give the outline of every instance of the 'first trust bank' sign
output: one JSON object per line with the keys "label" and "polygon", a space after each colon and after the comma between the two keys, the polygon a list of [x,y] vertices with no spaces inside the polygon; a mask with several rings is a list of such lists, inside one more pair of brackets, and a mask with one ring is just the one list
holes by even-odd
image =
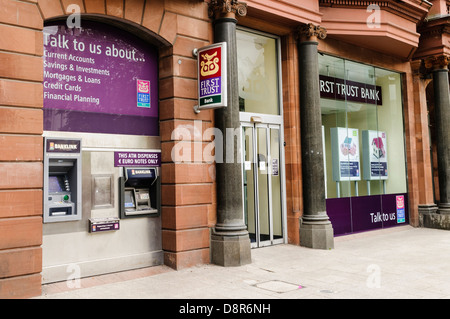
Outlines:
{"label": "'first trust bank' sign", "polygon": [[323,98],[365,103],[369,104],[382,105],[382,91],[380,86],[347,80],[321,75],[319,76],[320,96]]}

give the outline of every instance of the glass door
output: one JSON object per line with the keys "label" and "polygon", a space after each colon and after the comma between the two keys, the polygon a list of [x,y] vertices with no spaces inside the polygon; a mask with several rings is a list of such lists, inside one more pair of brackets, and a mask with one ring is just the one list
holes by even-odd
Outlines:
{"label": "glass door", "polygon": [[284,220],[282,194],[281,161],[281,152],[280,143],[281,139],[280,130],[280,125],[276,124],[262,123],[242,123],[243,137],[243,164],[244,208],[245,220],[250,236],[252,247],[260,247],[284,242]]}

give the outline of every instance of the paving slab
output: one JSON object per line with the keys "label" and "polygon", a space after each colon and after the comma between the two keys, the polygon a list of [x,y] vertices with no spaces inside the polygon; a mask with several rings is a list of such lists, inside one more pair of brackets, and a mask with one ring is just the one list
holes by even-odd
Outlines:
{"label": "paving slab", "polygon": [[225,267],[209,264],[176,271],[166,266],[160,266],[90,278],[80,279],[76,287],[65,282],[43,285],[43,294],[34,299],[109,299],[122,298],[145,299],[365,299],[445,299],[450,297],[450,232],[443,230],[423,228],[415,228],[408,225],[344,236],[336,237],[334,249],[328,250],[317,250],[288,244],[252,249],[252,264],[236,267]]}

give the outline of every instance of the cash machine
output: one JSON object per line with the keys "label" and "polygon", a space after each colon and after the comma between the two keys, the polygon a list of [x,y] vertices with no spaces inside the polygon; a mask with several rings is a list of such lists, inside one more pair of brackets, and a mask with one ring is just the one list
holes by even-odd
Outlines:
{"label": "cash machine", "polygon": [[123,167],[123,176],[119,177],[120,203],[120,214],[121,218],[126,218],[148,216],[159,216],[161,207],[160,202],[161,195],[160,194],[161,184],[159,176],[159,167]]}
{"label": "cash machine", "polygon": [[43,193],[43,223],[72,221],[80,220],[82,216],[81,205],[81,139],[74,139],[52,138],[46,137],[44,140],[44,170]]}

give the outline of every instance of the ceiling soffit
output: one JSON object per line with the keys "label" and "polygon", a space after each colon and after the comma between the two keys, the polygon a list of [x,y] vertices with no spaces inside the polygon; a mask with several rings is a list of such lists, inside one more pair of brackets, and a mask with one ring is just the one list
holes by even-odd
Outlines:
{"label": "ceiling soffit", "polygon": [[320,10],[323,15],[321,25],[327,29],[327,36],[333,38],[403,59],[407,60],[411,58],[419,44],[419,34],[416,27],[422,23],[431,7],[431,3],[427,1],[416,0],[404,1],[396,1],[392,0],[382,1],[338,0],[319,0]]}

